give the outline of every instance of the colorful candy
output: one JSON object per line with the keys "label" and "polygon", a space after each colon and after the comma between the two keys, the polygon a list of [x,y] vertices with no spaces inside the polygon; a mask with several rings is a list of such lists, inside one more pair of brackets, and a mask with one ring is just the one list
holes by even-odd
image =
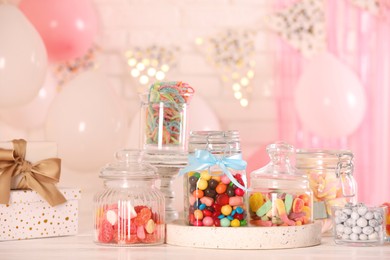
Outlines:
{"label": "colorful candy", "polygon": [[177,145],[181,143],[184,133],[185,128],[184,124],[186,120],[183,115],[183,105],[188,104],[189,101],[194,92],[193,88],[187,84],[182,82],[156,82],[150,88],[148,98],[148,106],[145,117],[146,144],[166,144]]}
{"label": "colorful candy", "polygon": [[[188,203],[189,201],[188,220],[189,224],[195,226],[212,226],[233,227],[246,226],[247,224],[246,219],[245,202],[244,198],[245,192],[243,189],[236,187],[230,179],[225,175],[218,176],[210,175],[208,171],[206,170],[199,172],[189,172],[188,176],[189,192],[193,191],[189,196]],[[238,183],[244,184],[241,174],[237,173],[233,175]],[[199,197],[198,194],[203,192],[203,196]]]}
{"label": "colorful candy", "polygon": [[105,205],[100,208],[96,216],[95,229],[97,232],[97,242],[104,244],[150,244],[162,242],[164,228],[159,216],[155,213],[152,212],[151,208],[141,205],[134,207],[129,206],[121,207],[119,211],[117,204]]}
{"label": "colorful candy", "polygon": [[256,226],[262,226],[266,227],[275,226],[293,226],[311,223],[312,217],[311,206],[310,199],[306,207],[304,200],[300,196],[306,194],[296,194],[272,192],[268,193],[255,192],[249,195],[250,215],[250,224]]}

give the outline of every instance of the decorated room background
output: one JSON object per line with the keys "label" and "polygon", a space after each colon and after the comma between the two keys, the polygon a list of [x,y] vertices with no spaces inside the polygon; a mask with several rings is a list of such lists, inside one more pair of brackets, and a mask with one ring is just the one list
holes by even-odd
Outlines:
{"label": "decorated room background", "polygon": [[[4,50],[0,63],[0,140],[5,141],[20,137],[30,141],[56,141],[64,169],[60,184],[69,185],[77,181],[86,194],[82,202],[82,210],[89,210],[88,202],[100,183],[98,179],[99,169],[112,160],[114,152],[123,148],[135,148],[139,146],[140,93],[146,91],[154,81],[181,81],[190,83],[196,91],[189,108],[189,130],[236,130],[240,132],[243,155],[248,162],[248,172],[265,165],[269,159],[265,150],[266,145],[281,139],[299,148],[349,149],[353,151],[359,201],[378,204],[390,199],[389,148],[390,31],[389,0],[303,0],[299,1],[219,0],[212,1],[198,0],[179,1],[175,0],[96,0],[90,1],[68,0],[59,5],[50,5],[50,1],[39,0],[32,6],[26,1],[15,0],[0,5],[0,50]],[[14,26],[19,26],[26,33],[18,34],[13,31]],[[37,54],[31,61],[26,58],[31,51]],[[181,194],[179,178],[176,193]]]}

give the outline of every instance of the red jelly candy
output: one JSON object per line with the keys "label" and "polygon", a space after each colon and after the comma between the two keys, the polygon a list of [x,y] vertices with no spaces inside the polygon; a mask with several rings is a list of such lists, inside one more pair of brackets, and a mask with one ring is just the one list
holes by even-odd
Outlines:
{"label": "red jelly candy", "polygon": [[134,218],[134,222],[137,226],[141,226],[147,223],[148,220],[151,219],[152,215],[152,213],[150,209],[146,207],[144,208],[142,208],[138,214],[137,217]]}
{"label": "red jelly candy", "polygon": [[145,240],[144,238],[142,241],[142,242],[147,243],[153,243],[157,242],[157,235],[155,234],[146,234]]}
{"label": "red jelly candy", "polygon": [[221,194],[219,195],[218,195],[216,199],[216,203],[222,206],[225,205],[229,204],[229,196],[226,194]]}
{"label": "red jelly candy", "polygon": [[209,210],[206,209],[202,211],[204,216],[212,216],[213,214],[214,213]]}
{"label": "red jelly candy", "polygon": [[220,223],[220,219],[218,218],[214,218],[214,224],[216,227],[220,227],[221,226]]}
{"label": "red jelly candy", "polygon": [[135,210],[137,214],[141,212],[142,208],[143,209],[148,207],[144,205],[137,205],[139,206],[135,206],[134,209]]}
{"label": "red jelly candy", "polygon": [[99,242],[106,243],[108,243],[113,239],[114,231],[113,227],[107,220],[103,220],[100,227],[98,238]]}
{"label": "red jelly candy", "polygon": [[235,190],[235,194],[238,196],[243,196],[245,194],[244,190],[240,188],[236,188]]}
{"label": "red jelly candy", "polygon": [[203,226],[203,224],[202,220],[195,220],[192,224],[195,226]]}
{"label": "red jelly candy", "polygon": [[139,242],[139,240],[137,236],[138,235],[130,235],[130,237],[129,235],[125,241],[127,244],[133,244]]}
{"label": "red jelly candy", "polygon": [[244,214],[241,214],[237,213],[235,214],[234,214],[233,218],[236,219],[240,220],[240,221],[244,219]]}

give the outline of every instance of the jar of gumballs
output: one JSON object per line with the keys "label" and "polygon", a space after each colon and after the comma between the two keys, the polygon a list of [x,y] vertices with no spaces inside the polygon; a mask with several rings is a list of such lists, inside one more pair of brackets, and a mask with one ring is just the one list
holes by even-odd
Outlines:
{"label": "jar of gumballs", "polygon": [[313,212],[312,208],[313,202],[313,194],[310,188],[308,179],[306,175],[298,173],[296,169],[290,164],[290,158],[295,152],[294,147],[286,143],[281,142],[267,145],[267,152],[270,158],[270,162],[265,166],[250,173],[249,204],[249,222],[251,226],[269,227],[274,226],[296,226],[309,224],[313,222]]}
{"label": "jar of gumballs", "polygon": [[332,215],[331,206],[343,206],[348,203],[356,203],[357,199],[357,185],[353,175],[354,166],[353,165],[353,153],[348,150],[333,150],[311,149],[297,149],[296,154],[296,167],[308,176],[311,188],[314,194],[314,218],[322,222],[322,232],[326,232],[332,230],[332,222],[331,217]]}
{"label": "jar of gumballs", "polygon": [[184,206],[184,212],[187,223],[192,226],[238,227],[247,226],[247,221],[246,202],[245,198],[246,190],[246,163],[241,156],[241,149],[239,135],[238,131],[191,131],[189,139],[189,161],[187,166],[179,172],[184,175],[184,193],[185,197]]}
{"label": "jar of gumballs", "polygon": [[94,242],[101,245],[120,246],[140,246],[155,245],[164,243],[165,235],[165,208],[164,197],[157,187],[156,182],[158,179],[155,168],[143,162],[141,152],[136,150],[122,150],[116,153],[116,161],[107,165],[102,168],[100,176],[104,181],[104,189],[96,194],[94,198]]}

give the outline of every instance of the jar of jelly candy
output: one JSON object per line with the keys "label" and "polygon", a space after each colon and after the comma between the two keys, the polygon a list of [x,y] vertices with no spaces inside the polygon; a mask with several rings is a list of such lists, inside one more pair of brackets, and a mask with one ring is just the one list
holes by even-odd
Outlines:
{"label": "jar of jelly candy", "polygon": [[184,186],[185,199],[184,204],[185,209],[184,211],[187,224],[192,226],[239,227],[247,225],[247,221],[246,202],[245,198],[246,190],[246,162],[242,160],[239,135],[238,131],[191,131],[189,139],[189,163],[180,173],[185,175]]}
{"label": "jar of jelly candy", "polygon": [[155,168],[141,161],[140,151],[128,150],[117,151],[116,157],[117,161],[106,165],[101,171],[100,177],[104,180],[104,189],[95,195],[94,200],[94,242],[98,244],[116,246],[140,246],[162,244],[165,238],[165,234],[164,197],[154,183],[159,179],[155,172]]}
{"label": "jar of jelly candy", "polygon": [[290,163],[290,157],[295,153],[294,147],[288,144],[280,142],[280,143],[271,144],[267,146],[267,152],[270,158],[270,162],[264,167],[250,173],[249,210],[249,221],[250,225],[255,226],[269,227],[274,226],[293,226],[309,224],[313,222],[312,204],[313,202],[313,194],[309,186],[309,182],[307,176],[299,173]]}
{"label": "jar of jelly candy", "polygon": [[332,215],[331,206],[344,206],[347,202],[356,203],[357,199],[357,187],[356,182],[353,176],[353,153],[348,150],[332,150],[310,149],[297,149],[296,154],[296,168],[307,175],[309,179],[311,189],[313,190],[314,198],[314,219],[321,219],[323,226],[322,231],[325,232],[332,229],[331,213]]}
{"label": "jar of jelly candy", "polygon": [[180,82],[155,82],[147,92],[141,95],[141,147],[146,150],[162,153],[182,153],[186,151],[188,133],[187,128],[187,109],[194,92],[193,88],[186,83]]}

